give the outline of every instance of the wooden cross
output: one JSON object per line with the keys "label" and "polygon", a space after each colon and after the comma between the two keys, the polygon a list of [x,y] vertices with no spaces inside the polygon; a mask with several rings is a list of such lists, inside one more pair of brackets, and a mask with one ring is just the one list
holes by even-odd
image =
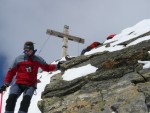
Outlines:
{"label": "wooden cross", "polygon": [[84,45],[84,39],[82,39],[82,38],[70,35],[69,34],[69,26],[65,25],[64,28],[64,29],[63,33],[56,31],[48,29],[46,33],[50,35],[57,36],[55,37],[63,38],[62,53],[61,57],[62,56],[63,57],[67,55],[69,54],[67,54],[68,44],[68,40],[74,41],[79,43],[83,43]]}

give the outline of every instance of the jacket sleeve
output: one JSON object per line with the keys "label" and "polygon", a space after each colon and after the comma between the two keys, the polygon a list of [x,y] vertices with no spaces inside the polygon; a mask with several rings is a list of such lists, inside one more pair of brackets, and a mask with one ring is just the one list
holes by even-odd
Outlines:
{"label": "jacket sleeve", "polygon": [[11,83],[13,78],[16,74],[18,66],[17,67],[16,61],[16,59],[13,64],[9,70],[8,71],[5,78],[4,83],[10,84]]}
{"label": "jacket sleeve", "polygon": [[57,70],[57,65],[53,64],[41,64],[40,68],[44,71],[47,71],[48,72]]}
{"label": "jacket sleeve", "polygon": [[55,64],[50,64],[48,65],[49,71],[53,71],[57,70],[57,65]]}
{"label": "jacket sleeve", "polygon": [[44,59],[38,56],[39,57],[39,61],[40,65],[39,63],[41,69],[44,71],[50,72],[48,71],[53,71],[57,70],[57,65],[55,64],[47,64]]}

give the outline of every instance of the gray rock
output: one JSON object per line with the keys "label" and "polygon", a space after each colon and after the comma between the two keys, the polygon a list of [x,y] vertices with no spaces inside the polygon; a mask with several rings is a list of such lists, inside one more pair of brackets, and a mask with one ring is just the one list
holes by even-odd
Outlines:
{"label": "gray rock", "polygon": [[60,76],[56,75],[52,80],[45,88],[44,92],[42,94],[42,100],[37,103],[42,113],[109,113],[113,112],[118,113],[148,113],[150,109],[150,69],[144,70],[142,69],[142,65],[137,62],[139,60],[150,60],[150,55],[147,53],[150,49],[150,40],[148,40],[122,50],[114,52],[104,52],[86,56],[83,55],[72,59],[68,61],[62,65],[64,71],[70,68],[83,66],[89,64],[89,63],[98,68],[96,72],[83,77],[81,77],[71,81],[66,81],[62,80]]}

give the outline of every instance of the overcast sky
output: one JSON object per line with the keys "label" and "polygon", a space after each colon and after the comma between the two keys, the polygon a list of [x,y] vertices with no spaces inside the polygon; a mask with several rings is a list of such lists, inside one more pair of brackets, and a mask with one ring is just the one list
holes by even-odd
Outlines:
{"label": "overcast sky", "polygon": [[[35,42],[35,48],[38,50],[37,55],[42,48],[42,50],[39,55],[45,59],[49,63],[60,58],[61,57],[61,53],[62,39],[47,35],[46,33],[47,29],[52,29],[63,33],[64,24],[69,26],[69,34],[77,36],[85,39],[85,44],[79,44],[75,42],[69,41],[69,45],[68,54],[72,56],[78,56],[82,50],[84,48],[88,45],[94,41],[102,42],[106,40],[106,37],[110,34],[114,33],[118,34],[124,29],[132,26],[144,19],[149,19],[150,17],[149,10],[150,12],[150,0],[0,0],[0,58],[4,58],[2,66],[5,64],[6,68],[6,62],[4,63],[5,58],[9,66],[17,55],[22,54],[23,50],[22,51],[24,42],[30,40]],[[44,43],[46,45],[43,47]]]}

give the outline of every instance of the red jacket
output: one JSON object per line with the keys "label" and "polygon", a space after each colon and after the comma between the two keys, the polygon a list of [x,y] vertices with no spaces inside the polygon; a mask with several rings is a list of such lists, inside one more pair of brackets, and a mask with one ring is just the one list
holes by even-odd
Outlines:
{"label": "red jacket", "polygon": [[107,40],[112,39],[115,35],[116,37],[116,34],[112,34],[108,36],[107,39]]}
{"label": "red jacket", "polygon": [[15,75],[16,75],[16,83],[18,84],[22,84],[32,86],[36,85],[37,81],[37,75],[39,66],[43,71],[47,71],[47,72],[56,70],[57,68],[57,66],[55,65],[48,65],[41,57],[34,55],[31,57],[26,56],[28,55],[21,55],[17,57],[14,62],[12,66],[8,72],[7,73],[6,77],[4,81],[6,83],[11,83],[12,80]]}
{"label": "red jacket", "polygon": [[95,48],[101,44],[98,42],[93,42],[92,44],[87,47],[88,48],[92,49]]}

